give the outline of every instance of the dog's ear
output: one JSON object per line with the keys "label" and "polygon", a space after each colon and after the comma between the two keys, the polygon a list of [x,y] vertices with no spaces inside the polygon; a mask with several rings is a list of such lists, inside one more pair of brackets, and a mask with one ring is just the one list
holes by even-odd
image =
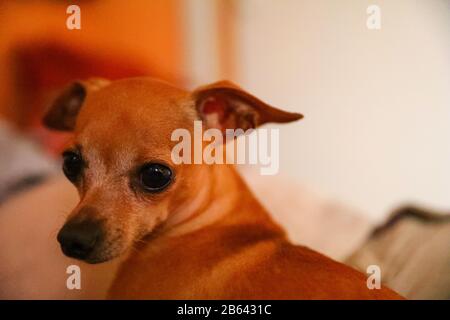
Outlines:
{"label": "dog's ear", "polygon": [[65,88],[56,98],[47,110],[43,118],[43,123],[47,128],[63,131],[72,131],[75,126],[77,116],[85,100],[86,96],[90,93],[108,85],[111,81],[100,78],[93,78],[85,81],[78,81],[74,82]]}
{"label": "dog's ear", "polygon": [[288,112],[272,107],[229,81],[220,81],[215,83],[198,88],[193,93],[197,111],[207,128],[216,128],[225,133],[225,129],[241,129],[245,130],[257,127],[267,122],[284,123],[294,121],[303,118],[302,114]]}

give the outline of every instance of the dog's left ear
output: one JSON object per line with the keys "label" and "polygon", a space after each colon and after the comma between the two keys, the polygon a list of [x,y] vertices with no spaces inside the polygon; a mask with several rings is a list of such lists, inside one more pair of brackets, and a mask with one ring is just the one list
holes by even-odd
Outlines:
{"label": "dog's left ear", "polygon": [[65,88],[55,99],[48,109],[43,118],[43,123],[47,128],[63,131],[72,131],[75,126],[77,116],[85,100],[86,96],[90,93],[108,85],[111,81],[101,78],[92,78],[87,80],[74,82]]}
{"label": "dog's left ear", "polygon": [[229,81],[221,81],[198,88],[193,93],[197,111],[207,128],[216,128],[225,133],[225,129],[241,129],[246,130],[251,128],[255,128],[265,123],[273,122],[278,123],[282,123],[291,122],[303,118],[302,114],[288,112],[272,107]]}

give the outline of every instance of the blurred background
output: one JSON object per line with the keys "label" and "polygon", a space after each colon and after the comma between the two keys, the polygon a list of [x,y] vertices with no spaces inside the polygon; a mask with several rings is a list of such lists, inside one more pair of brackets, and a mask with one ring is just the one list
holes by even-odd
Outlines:
{"label": "blurred background", "polygon": [[[450,0],[146,0],[0,1],[0,298],[82,298],[103,298],[113,278],[115,265],[82,265],[85,280],[82,291],[67,291],[66,285],[66,265],[81,263],[63,255],[55,238],[67,215],[79,200],[75,190],[60,173],[59,154],[68,135],[43,129],[40,121],[47,105],[63,86],[76,79],[99,77],[114,79],[145,75],[160,78],[187,89],[222,79],[232,80],[271,105],[306,115],[301,122],[276,127],[280,127],[280,173],[276,176],[260,176],[256,167],[239,168],[255,194],[284,228],[293,242],[305,245],[365,272],[367,267],[374,264],[381,267],[384,282],[408,298],[423,299],[450,299],[450,124]],[[73,3],[80,7],[81,29],[68,30],[66,23],[71,14],[65,11]],[[378,5],[380,29],[369,29],[366,23],[374,13],[367,8]]]}
{"label": "blurred background", "polygon": [[[450,0],[349,0],[345,1],[323,0],[210,0],[134,0],[24,1],[0,1],[0,118],[5,126],[11,127],[39,147],[42,157],[58,153],[66,136],[41,128],[40,118],[48,100],[64,85],[74,79],[100,76],[112,79],[141,75],[158,77],[187,88],[222,79],[230,79],[274,106],[303,113],[306,118],[300,122],[283,127],[281,131],[280,175],[320,194],[347,204],[371,219],[380,220],[393,208],[403,203],[415,203],[446,210],[450,207]],[[67,8],[72,3],[81,7],[81,30],[66,29]],[[370,4],[377,4],[381,10],[381,29],[369,30],[365,24],[369,16],[366,10]],[[4,148],[2,158],[7,156]]]}

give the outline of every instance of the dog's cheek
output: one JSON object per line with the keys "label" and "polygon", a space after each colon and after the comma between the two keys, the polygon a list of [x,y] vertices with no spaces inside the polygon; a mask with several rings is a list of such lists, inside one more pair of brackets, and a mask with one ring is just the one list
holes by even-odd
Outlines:
{"label": "dog's cheek", "polygon": [[157,204],[155,203],[144,208],[142,208],[137,216],[137,230],[138,228],[137,237],[140,238],[145,237],[151,233],[161,225],[165,222],[168,216],[168,200],[160,200]]}

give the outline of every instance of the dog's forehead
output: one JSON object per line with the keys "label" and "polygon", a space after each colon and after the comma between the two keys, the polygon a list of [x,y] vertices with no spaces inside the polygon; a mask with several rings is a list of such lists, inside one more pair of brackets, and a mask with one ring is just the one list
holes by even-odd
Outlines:
{"label": "dog's forehead", "polygon": [[181,122],[185,120],[186,116],[192,116],[193,108],[188,104],[192,104],[189,92],[174,87],[164,82],[147,78],[134,78],[116,81],[105,87],[97,91],[88,94],[84,105],[80,112],[77,123],[85,123],[93,120],[97,121],[102,119],[109,121],[113,120],[142,121],[147,121],[150,126],[153,123],[167,124]]}
{"label": "dog's forehead", "polygon": [[155,135],[166,135],[176,129],[196,119],[196,112],[189,92],[177,88],[163,82],[147,78],[135,78],[116,81],[97,91],[88,94],[85,103],[81,109],[76,122],[75,135],[87,129],[92,133],[99,131],[105,131],[109,134],[118,134],[131,133],[142,134],[150,132]]}
{"label": "dog's forehead", "polygon": [[120,153],[120,150],[136,151],[132,153],[144,152],[151,149],[154,154],[165,154],[172,144],[171,137],[173,131],[180,128],[190,128],[197,116],[189,92],[171,86],[163,82],[144,78],[121,80],[112,83],[108,86],[88,95],[78,117],[75,132],[75,139],[82,146],[95,149],[104,153]]}

